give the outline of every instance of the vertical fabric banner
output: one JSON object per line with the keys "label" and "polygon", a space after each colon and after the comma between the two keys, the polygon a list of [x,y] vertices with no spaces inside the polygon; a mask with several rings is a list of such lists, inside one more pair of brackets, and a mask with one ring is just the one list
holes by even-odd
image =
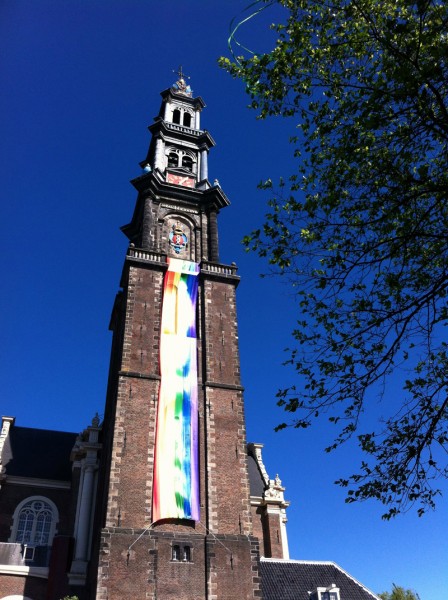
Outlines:
{"label": "vertical fabric banner", "polygon": [[161,379],[156,426],[156,439],[153,490],[153,512],[152,521],[171,518],[199,520],[198,436],[197,350],[196,331],[196,305],[198,285],[199,264],[178,259],[168,258],[169,267],[164,280],[160,350],[160,361]]}

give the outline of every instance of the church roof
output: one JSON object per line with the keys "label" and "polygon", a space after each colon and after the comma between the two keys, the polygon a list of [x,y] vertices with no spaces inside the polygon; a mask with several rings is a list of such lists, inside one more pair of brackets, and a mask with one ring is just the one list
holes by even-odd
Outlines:
{"label": "church roof", "polygon": [[352,577],[334,562],[269,559],[262,558],[260,562],[260,572],[263,596],[263,600],[309,600],[310,594],[319,587],[328,588],[334,584],[340,591],[340,600],[379,600],[377,596]]}
{"label": "church roof", "polygon": [[6,475],[63,481],[71,481],[71,469],[70,454],[78,434],[74,433],[13,426],[10,430],[3,449],[2,463],[6,470]]}
{"label": "church roof", "polygon": [[248,455],[248,470],[250,489],[250,496],[263,497],[263,492],[266,488],[266,485],[264,481],[257,462],[254,456],[249,452]]}

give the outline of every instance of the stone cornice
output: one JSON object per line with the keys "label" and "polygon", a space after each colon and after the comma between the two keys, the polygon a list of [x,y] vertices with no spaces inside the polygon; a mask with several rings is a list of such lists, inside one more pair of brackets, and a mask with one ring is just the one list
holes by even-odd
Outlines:
{"label": "stone cornice", "polygon": [[26,477],[15,476],[11,475],[6,475],[6,483],[9,485],[15,485],[36,487],[58,489],[64,489],[69,490],[71,487],[71,481],[62,481],[46,479]]}
{"label": "stone cornice", "polygon": [[[171,202],[175,201],[185,203],[186,207],[207,209],[205,208],[212,207],[218,210],[230,205],[230,201],[220,186],[216,185],[204,190],[197,187],[191,188],[165,182],[163,174],[156,170],[139,176],[131,180],[131,184],[136,188],[140,195],[152,195],[154,200],[160,202]],[[130,225],[126,225],[120,229],[125,230]]]}
{"label": "stone cornice", "polygon": [[203,383],[203,387],[206,388],[206,387],[213,388],[232,390],[244,392],[244,387],[240,385],[222,383],[207,381]]}
{"label": "stone cornice", "polygon": [[122,377],[136,378],[150,380],[160,380],[161,378],[159,374],[145,374],[140,372],[130,371],[119,371],[118,375]]}
{"label": "stone cornice", "polygon": [[21,565],[0,565],[0,574],[39,578],[48,579],[49,569],[48,567],[37,567]]}

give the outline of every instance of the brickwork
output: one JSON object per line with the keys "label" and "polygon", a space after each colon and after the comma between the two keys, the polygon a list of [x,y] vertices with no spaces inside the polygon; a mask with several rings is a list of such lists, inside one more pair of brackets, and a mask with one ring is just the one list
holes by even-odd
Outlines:
{"label": "brickwork", "polygon": [[265,530],[264,532],[266,518],[265,517],[265,508],[261,506],[251,506],[251,511],[253,532],[253,536],[260,540],[260,555],[264,557],[269,557],[270,555],[269,546],[267,551],[264,539],[265,539]]}
{"label": "brickwork", "polygon": [[235,278],[221,279],[208,279],[205,274],[202,287],[203,332],[202,349],[203,371],[205,378],[205,398],[208,422],[207,433],[207,469],[209,484],[208,490],[209,508],[209,526],[212,531],[229,534],[248,534],[252,532],[249,502],[249,485],[247,471],[246,441],[243,396],[240,384],[240,374],[235,289],[239,280]]}
{"label": "brickwork", "polygon": [[260,586],[260,580],[258,576],[258,566],[259,556],[258,541],[254,538],[243,536],[220,535],[213,538],[209,538],[207,543],[208,600],[247,600],[262,597]]}
{"label": "brickwork", "polygon": [[268,523],[267,528],[267,532],[266,532],[269,537],[269,543],[270,553],[269,557],[276,558],[283,558],[283,552],[281,536],[281,521],[280,523],[281,516],[279,512],[270,512],[268,507],[266,518]]}
{"label": "brickwork", "polygon": [[154,455],[155,422],[159,384],[159,371],[158,364],[163,274],[162,270],[150,269],[133,264],[128,271],[127,296],[121,373],[119,377],[115,411],[115,423],[110,470],[109,497],[106,525],[110,527],[142,527],[149,524],[151,519],[152,476]]}
{"label": "brickwork", "polygon": [[228,280],[210,279],[204,277],[202,292],[203,296],[204,320],[205,327],[204,334],[205,358],[205,381],[209,382],[240,386],[240,370],[236,306],[236,288],[240,278],[229,278]]}
{"label": "brickwork", "polygon": [[[199,405],[200,498],[201,512],[199,524],[175,522],[158,523],[133,546],[128,557],[128,549],[151,520],[152,481],[158,388],[158,361],[163,275],[159,266],[153,270],[145,266],[131,264],[126,289],[126,301],[122,364],[117,387],[106,528],[103,532],[98,574],[97,600],[118,598],[197,599],[206,598],[206,580],[210,589],[216,584],[212,597],[236,599],[244,579],[242,598],[254,598],[258,585],[252,580],[258,569],[252,570],[252,547],[248,537],[252,531],[249,500],[243,396],[240,381],[235,294],[238,277],[208,279],[207,273],[201,278],[200,293],[198,354],[200,363],[199,376],[203,391]],[[229,535],[233,550],[231,562],[227,550],[222,554],[219,547],[207,563],[206,531]],[[172,560],[172,544],[180,536],[189,543],[193,558],[187,565]],[[232,573],[229,580],[225,574],[229,568]]]}
{"label": "brickwork", "polygon": [[208,388],[207,393],[207,398],[210,408],[210,425],[207,437],[209,457],[208,467],[209,475],[209,494],[210,504],[213,508],[210,517],[210,529],[215,532],[231,534],[250,534],[252,530],[251,525],[249,502],[249,486],[247,474],[244,427],[241,422],[242,416],[240,408],[242,404],[242,393],[228,390]]}
{"label": "brickwork", "polygon": [[[197,536],[173,534],[171,538],[156,537],[157,557],[156,576],[156,598],[178,598],[182,600],[201,600],[206,598],[205,591],[205,539],[203,535]],[[190,552],[190,561],[179,560],[172,561],[172,551],[173,545],[178,545],[181,551],[187,546]]]}
{"label": "brickwork", "polygon": [[130,546],[142,532],[142,530],[122,529],[117,528],[102,530],[102,546],[96,600],[124,600],[154,598],[153,585],[149,580],[149,550],[152,549],[147,539],[142,539],[129,550]]}
{"label": "brickwork", "polygon": [[111,473],[109,487],[109,504],[106,524],[110,527],[143,527],[150,522],[151,485],[153,465],[153,453],[155,430],[155,403],[154,398],[157,393],[158,381],[124,377],[120,377],[117,405],[117,415],[114,441],[112,450]]}
{"label": "brickwork", "polygon": [[1,597],[14,596],[14,595],[27,597],[33,600],[46,600],[47,580],[43,578],[18,576],[9,576],[0,574],[0,589]]}
{"label": "brickwork", "polygon": [[[103,550],[105,554],[100,571],[97,600],[129,600],[137,598],[145,598],[153,600],[168,598],[184,600],[205,600],[205,535],[188,535],[187,533],[161,532],[115,528],[103,530]],[[181,548],[188,546],[190,553],[190,560],[173,560],[173,545],[177,545]]]}
{"label": "brickwork", "polygon": [[159,357],[161,310],[163,287],[163,270],[144,268],[134,263],[129,268],[128,282],[126,292],[127,299],[122,363],[121,370],[148,375],[159,375],[158,361]]}
{"label": "brickwork", "polygon": [[282,522],[283,516],[279,509],[263,505],[259,506],[251,506],[253,529],[253,534],[260,540],[261,548],[261,556],[268,558],[285,558],[284,554],[284,550],[282,542]]}

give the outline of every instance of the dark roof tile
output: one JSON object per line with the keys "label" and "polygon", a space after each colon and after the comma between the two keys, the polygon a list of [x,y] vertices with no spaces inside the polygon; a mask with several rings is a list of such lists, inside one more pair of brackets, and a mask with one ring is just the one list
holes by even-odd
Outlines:
{"label": "dark roof tile", "polygon": [[256,460],[251,453],[248,453],[248,469],[250,489],[250,496],[262,497],[263,492],[266,488],[266,486],[259,468],[258,464]]}
{"label": "dark roof tile", "polygon": [[71,480],[71,469],[70,454],[78,434],[73,433],[13,426],[10,430],[3,452],[3,464],[6,468],[6,475],[67,481]]}
{"label": "dark roof tile", "polygon": [[340,600],[378,600],[377,596],[366,588],[336,564],[332,562],[302,561],[268,559],[261,559],[260,566],[260,571],[262,579],[263,600],[309,600],[310,596],[309,592],[316,591],[317,587],[328,587],[334,584],[340,589]]}

